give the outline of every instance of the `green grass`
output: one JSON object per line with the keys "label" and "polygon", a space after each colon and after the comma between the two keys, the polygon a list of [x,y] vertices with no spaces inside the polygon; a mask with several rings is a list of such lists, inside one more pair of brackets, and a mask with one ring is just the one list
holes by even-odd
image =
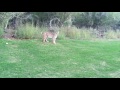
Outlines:
{"label": "green grass", "polygon": [[120,41],[118,40],[72,40],[68,39],[62,40],[57,40],[57,44],[55,45],[49,42],[50,43],[42,43],[41,40],[36,39],[34,40],[12,40],[0,39],[0,78],[120,78]]}

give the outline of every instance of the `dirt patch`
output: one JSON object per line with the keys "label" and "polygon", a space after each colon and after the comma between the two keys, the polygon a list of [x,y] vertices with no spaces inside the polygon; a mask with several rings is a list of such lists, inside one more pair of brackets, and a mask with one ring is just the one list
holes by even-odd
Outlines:
{"label": "dirt patch", "polygon": [[10,39],[16,38],[15,37],[15,30],[11,29],[6,29],[5,31],[5,35],[4,33],[3,38]]}

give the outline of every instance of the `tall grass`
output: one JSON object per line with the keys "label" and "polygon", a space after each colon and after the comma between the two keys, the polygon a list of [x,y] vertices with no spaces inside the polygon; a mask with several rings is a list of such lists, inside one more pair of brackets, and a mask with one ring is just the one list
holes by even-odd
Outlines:
{"label": "tall grass", "polygon": [[79,28],[80,36],[79,35],[80,39],[91,39],[95,37],[95,33],[94,35],[93,31],[94,33],[93,29],[81,28],[80,30]]}
{"label": "tall grass", "polygon": [[108,39],[119,39],[120,37],[120,30],[115,30],[117,31],[112,30],[108,30],[105,34],[105,37]]}
{"label": "tall grass", "polygon": [[92,31],[93,33],[92,29],[88,29],[84,28],[79,29],[76,27],[69,27],[71,28],[66,27],[62,27],[60,30],[62,31],[60,31],[62,35],[60,35],[60,37],[65,38],[67,37],[71,39],[88,39],[93,38],[94,35],[92,35]]}
{"label": "tall grass", "polygon": [[[99,34],[98,30],[95,30],[91,28],[87,29],[89,28],[78,28],[73,26],[71,27],[63,27],[59,28],[60,32],[58,36],[58,39],[67,39],[65,38],[74,39],[80,39],[78,40],[82,39],[80,40],[87,39],[94,39],[98,38],[98,35],[100,39],[101,37],[101,36],[97,34]],[[18,30],[16,30],[15,34],[16,38],[23,39],[41,39],[42,37],[42,32],[46,31],[49,29],[46,27],[40,27],[36,26],[38,27],[33,26],[30,24],[25,24],[27,25],[23,25],[19,26]],[[104,38],[109,39],[116,39],[120,38],[120,30],[115,31],[110,29],[105,32],[104,33]],[[4,35],[3,34],[3,31],[0,27],[0,36]]]}
{"label": "tall grass", "polygon": [[37,25],[37,27],[30,25],[32,24],[27,24],[25,25],[21,25],[18,29],[17,31],[16,29],[16,37],[22,39],[36,39],[37,37],[37,39],[41,38],[41,34],[43,30],[44,31],[47,29],[43,27],[39,28]]}
{"label": "tall grass", "polygon": [[86,39],[95,39],[99,37],[99,38],[110,39],[120,39],[120,30],[116,30],[116,31],[111,29],[107,29],[107,31],[103,33],[103,35],[102,37],[98,30],[90,28],[81,28],[73,27],[69,28],[67,27],[63,27],[59,30],[62,30],[60,31],[61,33],[59,34],[63,34],[59,36],[62,38],[62,39],[68,37],[66,38],[75,39],[83,39],[81,40]]}
{"label": "tall grass", "polygon": [[0,39],[2,37],[4,33],[3,27],[4,26],[0,25]]}

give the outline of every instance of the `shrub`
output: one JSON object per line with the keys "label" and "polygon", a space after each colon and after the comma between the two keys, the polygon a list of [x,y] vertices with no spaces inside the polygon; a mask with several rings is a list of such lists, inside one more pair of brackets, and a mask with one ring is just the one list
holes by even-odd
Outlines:
{"label": "shrub", "polygon": [[89,39],[95,35],[92,35],[92,32],[94,32],[90,29],[83,28],[79,29],[78,28],[73,26],[74,27],[67,28],[69,27],[63,27],[59,30],[61,30],[60,33],[61,31],[60,36],[64,38],[66,37],[72,39]]}
{"label": "shrub", "polygon": [[81,28],[80,30],[79,28],[80,34],[80,39],[89,39],[94,38],[94,34],[92,32],[94,31],[91,29]]}
{"label": "shrub", "polygon": [[35,27],[30,24],[25,24],[27,25],[21,25],[18,29],[17,31],[16,29],[16,37],[22,39],[37,39],[41,38],[41,32],[45,30],[45,28],[41,27],[41,28],[37,26],[38,27]]}
{"label": "shrub", "polygon": [[117,33],[113,30],[109,30],[105,33],[105,37],[108,39],[117,39]]}
{"label": "shrub", "polygon": [[0,25],[0,38],[3,36],[4,32],[2,25]]}

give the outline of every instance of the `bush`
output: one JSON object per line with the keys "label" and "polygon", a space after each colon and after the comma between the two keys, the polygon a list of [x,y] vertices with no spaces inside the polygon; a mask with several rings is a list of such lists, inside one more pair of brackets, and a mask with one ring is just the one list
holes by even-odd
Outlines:
{"label": "bush", "polygon": [[64,39],[66,37],[72,39],[79,39],[79,32],[77,28],[75,27],[69,27],[71,28],[66,27],[62,27],[60,33],[61,31],[61,35]]}
{"label": "bush", "polygon": [[37,39],[41,38],[41,32],[46,29],[42,27],[41,28],[39,27],[35,27],[30,24],[25,24],[27,25],[21,25],[18,29],[17,31],[16,29],[16,35],[15,33],[16,38],[23,39]]}
{"label": "bush", "polygon": [[117,39],[117,33],[116,32],[112,30],[109,30],[105,33],[105,37],[108,39]]}
{"label": "bush", "polygon": [[2,25],[0,25],[0,38],[3,36],[4,32]]}
{"label": "bush", "polygon": [[59,32],[58,39],[65,39],[66,38],[65,35],[65,29],[66,28],[62,27],[58,30],[61,30]]}
{"label": "bush", "polygon": [[[73,39],[93,39],[97,38],[98,32],[97,34],[98,30],[95,30],[91,28],[78,28],[73,26],[71,27],[63,27],[59,28],[60,31],[59,32],[58,39],[64,39],[68,38]],[[16,38],[25,39],[41,39],[42,37],[42,32],[46,31],[49,29],[46,27],[35,27],[30,24],[25,24],[27,25],[23,25],[19,27],[15,34]],[[120,38],[120,32],[119,30],[115,31],[111,29],[107,30],[104,34],[104,38],[109,39],[115,39]],[[3,32],[2,28],[1,30],[0,28],[0,36],[2,36]]]}
{"label": "bush", "polygon": [[92,35],[92,32],[94,32],[90,29],[83,28],[79,29],[78,28],[73,26],[74,27],[67,28],[69,27],[63,27],[59,30],[61,30],[60,33],[61,31],[60,36],[61,37],[65,38],[66,37],[72,39],[89,39],[93,37],[95,35]]}
{"label": "bush", "polygon": [[93,33],[93,29],[91,29],[81,28],[80,30],[79,28],[80,34],[80,39],[90,39],[94,38],[95,35]]}

